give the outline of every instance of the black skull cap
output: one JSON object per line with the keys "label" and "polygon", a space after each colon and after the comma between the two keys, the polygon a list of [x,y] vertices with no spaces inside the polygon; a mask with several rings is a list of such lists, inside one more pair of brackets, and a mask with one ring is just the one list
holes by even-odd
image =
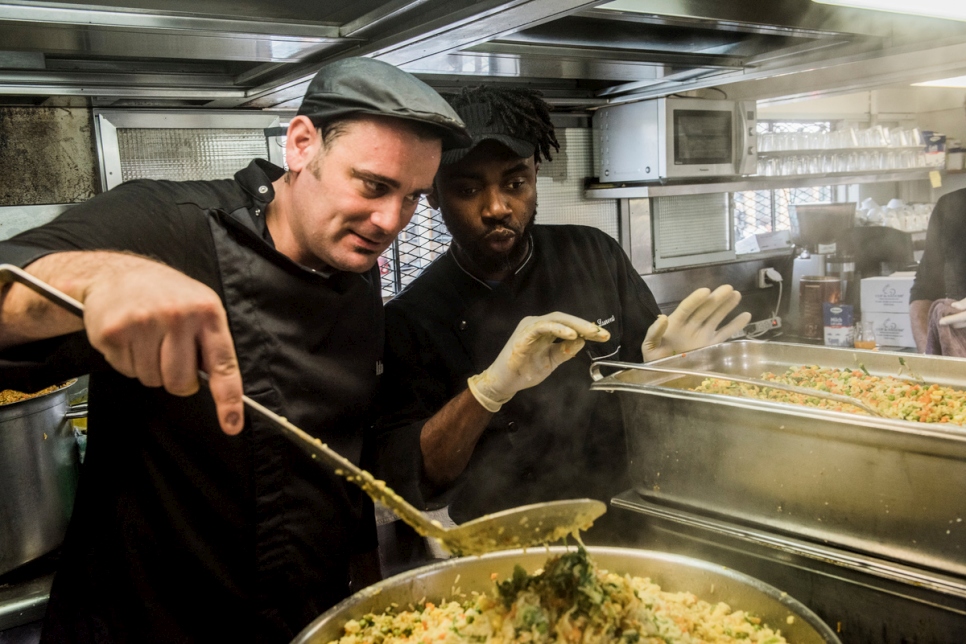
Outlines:
{"label": "black skull cap", "polygon": [[521,158],[533,157],[537,148],[535,142],[522,139],[515,135],[514,128],[488,103],[476,103],[464,106],[458,109],[458,115],[464,120],[472,142],[467,146],[449,149],[442,155],[441,166],[449,165],[458,162],[484,141],[489,140],[497,141],[511,150]]}

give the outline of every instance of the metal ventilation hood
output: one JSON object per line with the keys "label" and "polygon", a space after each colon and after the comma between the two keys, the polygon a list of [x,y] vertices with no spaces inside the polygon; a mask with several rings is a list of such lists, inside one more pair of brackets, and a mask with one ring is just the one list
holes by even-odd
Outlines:
{"label": "metal ventilation hood", "polygon": [[233,0],[106,0],[101,4],[0,0],[0,103],[42,103],[52,97],[87,97],[92,105],[283,109],[296,107],[312,74],[325,61],[362,54],[398,64],[443,91],[472,82],[524,83],[541,89],[558,110],[582,111],[603,105],[677,93],[760,100],[847,92],[966,74],[966,23],[831,7],[802,0],[620,0],[613,2],[578,0]]}

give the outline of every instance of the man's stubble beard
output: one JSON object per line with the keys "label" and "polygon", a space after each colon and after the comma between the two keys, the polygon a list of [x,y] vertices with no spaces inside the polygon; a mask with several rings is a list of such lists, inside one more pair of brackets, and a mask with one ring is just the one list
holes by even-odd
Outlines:
{"label": "man's stubble beard", "polygon": [[486,274],[499,274],[517,269],[524,260],[529,250],[530,233],[535,223],[537,214],[536,205],[532,215],[515,240],[513,247],[504,253],[494,253],[488,250],[482,239],[475,239],[470,243],[460,243],[460,231],[454,232],[454,228],[449,222],[445,222],[453,238],[453,243],[458,253],[466,258],[476,267]]}

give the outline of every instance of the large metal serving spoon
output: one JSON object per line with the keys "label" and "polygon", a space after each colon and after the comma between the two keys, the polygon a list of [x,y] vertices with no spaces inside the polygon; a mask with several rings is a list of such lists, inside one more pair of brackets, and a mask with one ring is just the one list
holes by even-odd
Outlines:
{"label": "large metal serving spoon", "polygon": [[[439,522],[430,519],[366,470],[360,468],[319,440],[247,396],[242,396],[245,406],[296,441],[316,459],[320,459],[337,473],[358,486],[374,500],[386,506],[421,535],[433,538],[455,556],[474,555],[506,549],[527,547],[547,544],[589,528],[606,510],[606,505],[600,501],[588,499],[561,500],[523,506],[484,516],[452,528],[443,527]],[[18,282],[74,314],[83,317],[83,304],[13,265],[0,264],[0,283]],[[208,375],[199,370],[199,378],[207,384]]]}

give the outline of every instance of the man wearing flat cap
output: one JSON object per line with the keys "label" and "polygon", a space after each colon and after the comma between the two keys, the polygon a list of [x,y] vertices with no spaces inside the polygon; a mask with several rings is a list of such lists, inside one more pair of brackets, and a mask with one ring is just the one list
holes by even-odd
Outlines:
{"label": "man wearing flat cap", "polygon": [[[358,464],[381,365],[384,327],[377,259],[410,219],[421,196],[430,191],[443,149],[469,144],[461,119],[429,86],[389,64],[358,58],[331,63],[319,70],[286,134],[287,171],[257,159],[231,179],[212,181],[130,181],[71,209],[54,221],[0,244],[0,262],[16,264],[83,303],[83,320],[53,306],[19,285],[5,286],[0,301],[0,387],[29,390],[89,372],[89,437],[72,519],[61,552],[42,633],[44,642],[287,642],[318,615],[348,595],[353,557],[376,548],[371,504],[357,488],[315,462],[277,430],[244,411],[242,393],[287,418]],[[199,385],[198,369],[209,373],[210,385]]]}

